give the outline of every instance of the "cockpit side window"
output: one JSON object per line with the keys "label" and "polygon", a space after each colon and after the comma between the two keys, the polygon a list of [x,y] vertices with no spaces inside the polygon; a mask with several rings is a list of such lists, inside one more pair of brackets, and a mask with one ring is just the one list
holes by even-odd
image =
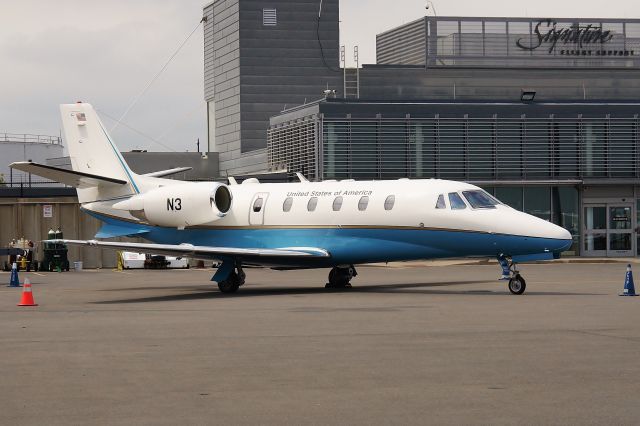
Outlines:
{"label": "cockpit side window", "polygon": [[471,191],[464,191],[462,192],[464,196],[472,207],[477,209],[480,208],[495,208],[495,205],[500,204],[500,202],[490,195],[484,191],[480,190],[475,190]]}
{"label": "cockpit side window", "polygon": [[438,197],[435,208],[438,209],[444,209],[446,208],[444,196],[443,194],[440,194]]}
{"label": "cockpit side window", "polygon": [[466,209],[466,205],[459,194],[457,192],[453,192],[448,194],[450,205],[452,210],[457,210]]}

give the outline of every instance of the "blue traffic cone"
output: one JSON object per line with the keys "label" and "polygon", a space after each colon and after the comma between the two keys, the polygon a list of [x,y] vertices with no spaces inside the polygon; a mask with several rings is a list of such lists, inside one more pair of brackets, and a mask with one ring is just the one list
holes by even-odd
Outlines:
{"label": "blue traffic cone", "polygon": [[626,273],[623,293],[619,295],[622,296],[638,296],[635,292],[634,282],[633,281],[633,277],[630,264],[628,264]]}
{"label": "blue traffic cone", "polygon": [[10,280],[8,287],[21,287],[19,280],[17,266],[18,265],[14,262],[12,266]]}

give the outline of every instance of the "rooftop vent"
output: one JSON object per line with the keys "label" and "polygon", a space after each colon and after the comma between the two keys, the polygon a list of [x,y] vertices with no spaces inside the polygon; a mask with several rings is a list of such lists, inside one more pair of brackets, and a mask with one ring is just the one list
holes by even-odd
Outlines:
{"label": "rooftop vent", "polygon": [[277,24],[277,13],[275,8],[263,8],[263,26],[276,26]]}

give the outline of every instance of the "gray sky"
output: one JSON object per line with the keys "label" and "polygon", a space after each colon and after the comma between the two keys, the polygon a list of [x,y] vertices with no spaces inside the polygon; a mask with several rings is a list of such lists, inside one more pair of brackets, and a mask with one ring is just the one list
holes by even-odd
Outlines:
{"label": "gray sky", "polygon": [[[47,134],[58,135],[60,126],[58,104],[80,100],[90,102],[101,112],[108,129],[115,123],[105,115],[118,118],[200,20],[204,2],[189,0],[62,0],[50,1],[20,0],[0,0],[0,63],[2,67],[0,82],[0,132]],[[176,151],[195,150],[196,137],[206,144],[206,117],[203,96],[202,32],[201,27],[123,121]],[[506,1],[502,0],[433,0],[437,13],[442,16],[527,16],[531,17],[640,18],[640,4],[635,0],[621,0],[606,4],[601,1],[569,0]],[[425,13],[424,0],[371,0],[365,1],[341,0],[341,44],[346,44],[348,61],[354,45],[359,45],[361,63],[375,63],[375,34],[419,18]],[[140,148],[161,151],[168,149],[121,125],[112,135],[121,149]]]}

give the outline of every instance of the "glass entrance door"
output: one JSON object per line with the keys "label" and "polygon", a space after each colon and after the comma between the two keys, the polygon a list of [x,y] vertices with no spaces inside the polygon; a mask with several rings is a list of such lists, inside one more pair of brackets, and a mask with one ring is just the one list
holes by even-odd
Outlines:
{"label": "glass entrance door", "polygon": [[633,237],[632,218],[632,204],[596,204],[584,206],[584,254],[588,256],[597,256],[618,257],[633,256],[632,237]]}
{"label": "glass entrance door", "polygon": [[632,236],[633,232],[632,221],[632,205],[608,205],[608,212],[609,227],[608,232],[608,251],[607,255],[611,257],[622,256],[633,256],[632,243]]}

